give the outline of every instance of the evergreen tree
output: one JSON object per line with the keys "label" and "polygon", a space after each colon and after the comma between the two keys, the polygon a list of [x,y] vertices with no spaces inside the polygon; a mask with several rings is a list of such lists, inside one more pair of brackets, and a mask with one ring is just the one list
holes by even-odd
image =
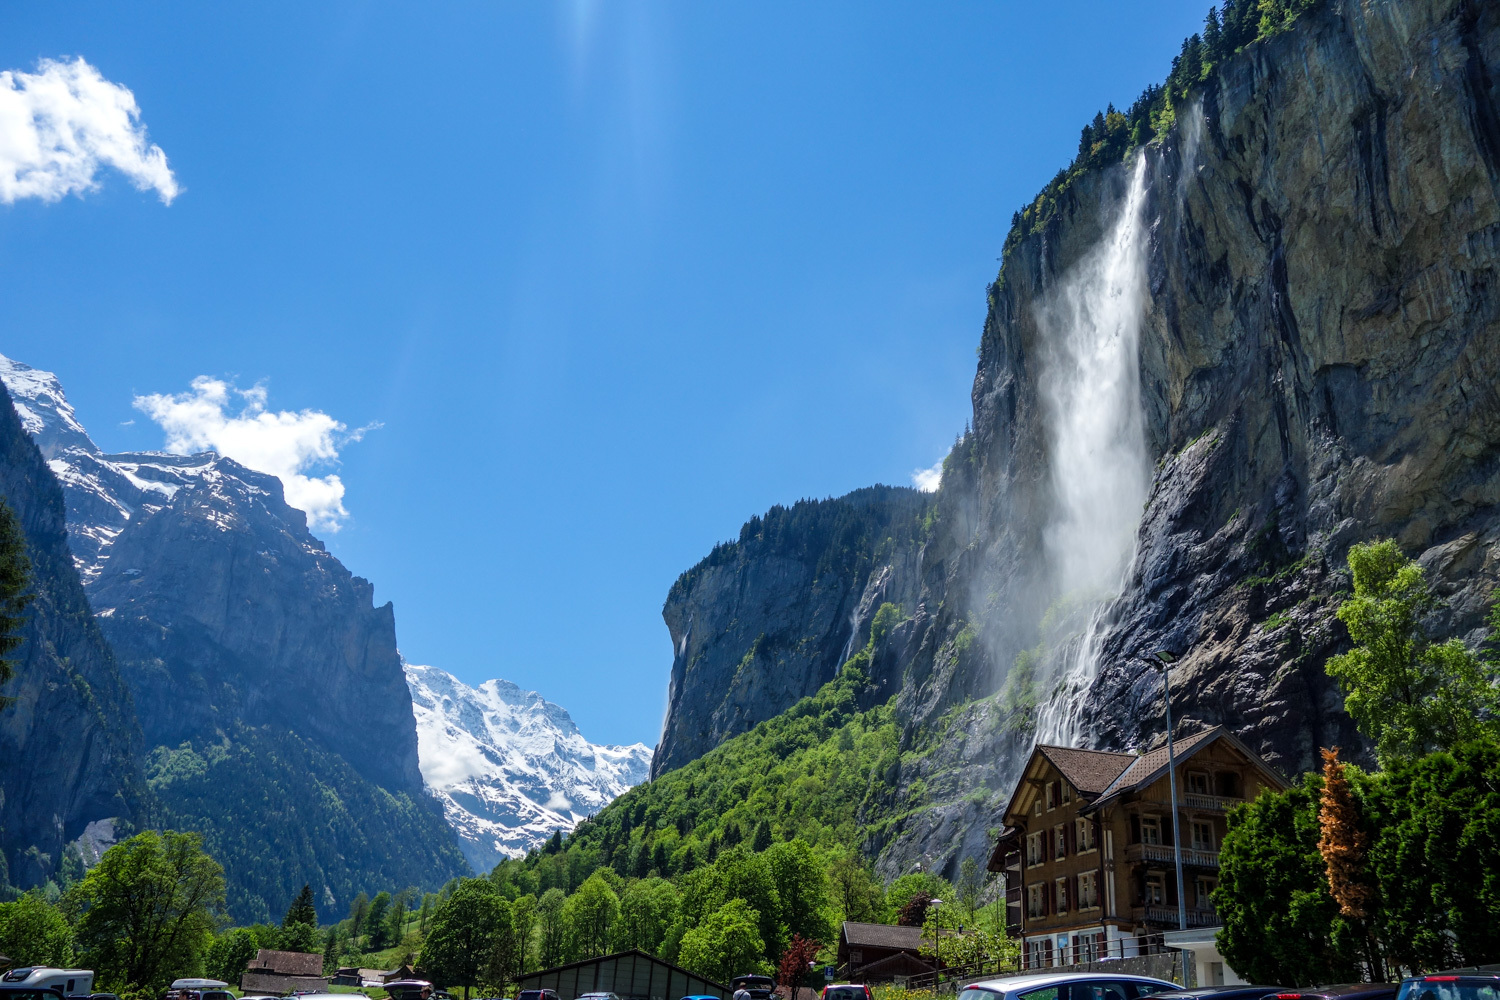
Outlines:
{"label": "evergreen tree", "polygon": [[305,884],[297,895],[287,911],[282,924],[283,929],[289,928],[295,924],[304,924],[316,927],[318,922],[313,893],[309,884]]}
{"label": "evergreen tree", "polygon": [[554,832],[552,838],[548,841],[545,849],[548,854],[554,855],[558,853],[562,850],[563,842],[561,829]]}
{"label": "evergreen tree", "polygon": [[360,892],[355,898],[351,904],[349,919],[350,923],[350,948],[357,947],[356,943],[365,930],[371,901],[365,892]]}
{"label": "evergreen tree", "polygon": [[772,832],[768,821],[762,818],[757,826],[753,838],[751,847],[753,852],[758,853],[763,852],[771,846],[772,840]]}
{"label": "evergreen tree", "polygon": [[[7,657],[24,642],[19,630],[25,623],[25,610],[35,596],[28,592],[30,577],[30,561],[26,551],[26,539],[18,520],[4,498],[0,496],[0,687],[9,681],[13,674],[15,662]],[[0,697],[0,711],[8,706],[14,699]]]}

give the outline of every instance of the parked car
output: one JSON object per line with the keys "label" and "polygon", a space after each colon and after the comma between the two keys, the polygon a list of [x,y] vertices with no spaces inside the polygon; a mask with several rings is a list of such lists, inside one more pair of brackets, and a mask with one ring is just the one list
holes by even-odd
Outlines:
{"label": "parked car", "polygon": [[680,998],[680,1000],[720,1000],[722,999],[715,995],[687,995]]}
{"label": "parked car", "polygon": [[745,990],[752,1000],[770,1000],[775,990],[775,982],[771,977],[755,974],[744,974],[733,978],[730,983],[731,990],[735,992]]}
{"label": "parked car", "polygon": [[0,984],[0,1000],[64,1000],[62,993],[58,989],[27,986],[6,985]]}
{"label": "parked car", "polygon": [[1152,1000],[1261,1000],[1269,995],[1290,991],[1291,988],[1280,986],[1248,985],[1221,985],[1178,990],[1155,994]]}
{"label": "parked car", "polygon": [[620,1000],[622,999],[612,992],[592,992],[581,994],[576,1000]]}
{"label": "parked car", "polygon": [[1500,1000],[1500,966],[1488,966],[1440,972],[1418,977],[1408,978],[1401,983],[1397,995],[1397,1000]]}
{"label": "parked car", "polygon": [[550,989],[541,989],[537,990],[524,990],[519,993],[517,1000],[560,1000],[558,994],[554,991]]}
{"label": "parked car", "polygon": [[1289,990],[1270,995],[1265,1000],[1395,1000],[1398,989],[1398,984],[1380,983],[1354,983]]}
{"label": "parked car", "polygon": [[821,1000],[874,1000],[868,985],[858,984],[831,984],[824,987],[821,994]]}
{"label": "parked car", "polygon": [[983,981],[966,986],[959,995],[959,1000],[1138,1000],[1142,997],[1181,990],[1178,984],[1148,977],[1120,974],[1098,973],[1065,973],[1061,974],[1028,974]]}

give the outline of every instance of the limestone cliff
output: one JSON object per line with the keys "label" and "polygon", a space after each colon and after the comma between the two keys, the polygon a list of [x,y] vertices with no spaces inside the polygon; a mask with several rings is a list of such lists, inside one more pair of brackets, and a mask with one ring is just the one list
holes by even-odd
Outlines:
{"label": "limestone cliff", "polygon": [[79,837],[91,822],[136,817],[143,787],[138,755],[141,737],[126,689],[110,649],[96,627],[67,546],[63,494],[37,447],[23,430],[5,389],[0,385],[0,491],[17,516],[27,537],[35,599],[29,608],[14,675],[1,693],[15,702],[0,712],[0,862],[0,872],[13,885],[28,887],[46,881],[57,869],[64,843]]}
{"label": "limestone cliff", "polygon": [[866,641],[869,619],[881,603],[916,604],[918,543],[932,498],[915,490],[876,486],[838,498],[777,507],[745,524],[737,541],[722,544],[674,583],[663,610],[674,648],[667,723],[652,763],[653,776],[694,759],[726,739],[778,714],[829,681],[850,651]]}
{"label": "limestone cliff", "polygon": [[[920,787],[928,803],[874,849],[892,875],[918,856],[940,865],[980,851],[1027,746],[1036,736],[1113,749],[1139,745],[1162,727],[1161,679],[1145,659],[1161,649],[1182,655],[1173,673],[1174,716],[1184,728],[1222,722],[1289,774],[1313,765],[1317,746],[1361,746],[1321,665],[1347,641],[1333,614],[1350,543],[1390,535],[1427,565],[1449,605],[1432,620],[1438,632],[1476,638],[1500,568],[1500,159],[1500,14],[1493,5],[1454,0],[1329,0],[1213,68],[1167,133],[1115,166],[1077,176],[1037,231],[1017,232],[991,291],[973,391],[973,429],[948,458],[931,531],[920,548],[918,600],[877,657],[898,677],[906,756],[888,794],[898,802]],[[1081,587],[1070,563],[1091,541],[1065,514],[1081,509],[1062,399],[1090,405],[1108,391],[1131,404],[1091,441],[1124,469],[1107,516],[1124,513],[1128,527],[1119,572],[1104,590]],[[1122,294],[1139,300],[1092,348],[1131,346],[1126,370],[1092,372],[1072,341]],[[1111,304],[1089,300],[1088,282],[1110,281]],[[1071,386],[1057,387],[1059,366],[1074,365]],[[678,729],[700,730],[669,717],[664,746]]]}

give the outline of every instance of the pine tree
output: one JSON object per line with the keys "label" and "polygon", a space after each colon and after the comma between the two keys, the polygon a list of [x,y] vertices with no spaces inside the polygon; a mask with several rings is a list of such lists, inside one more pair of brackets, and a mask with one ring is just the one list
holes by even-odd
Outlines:
{"label": "pine tree", "polygon": [[[4,498],[0,498],[0,685],[7,683],[13,675],[15,661],[6,658],[24,642],[19,632],[25,621],[24,612],[35,596],[27,591],[30,580],[30,562],[26,552],[26,540],[18,520]],[[14,699],[0,697],[0,709],[7,707]]]}
{"label": "pine tree", "polygon": [[772,835],[770,826],[767,820],[762,819],[756,827],[752,843],[752,851],[756,853],[762,852],[770,847],[772,842]]}
{"label": "pine tree", "polygon": [[304,924],[316,927],[318,922],[313,893],[309,884],[304,884],[287,911],[282,924],[283,929],[291,927],[295,924]]}

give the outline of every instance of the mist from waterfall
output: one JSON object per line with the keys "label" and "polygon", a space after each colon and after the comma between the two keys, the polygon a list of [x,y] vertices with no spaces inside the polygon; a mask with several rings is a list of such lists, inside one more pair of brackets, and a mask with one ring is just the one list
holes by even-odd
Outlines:
{"label": "mist from waterfall", "polygon": [[1151,482],[1139,381],[1139,340],[1147,293],[1146,270],[1147,227],[1143,214],[1149,164],[1144,151],[1137,157],[1118,216],[1102,238],[1039,303],[1036,319],[1042,351],[1038,386],[1048,433],[1049,465],[1054,506],[1044,531],[1045,551],[1061,600],[1089,603],[1089,626],[1057,652],[1050,678],[1042,679],[1051,692],[1040,712],[1037,735],[1044,742],[1074,744],[1078,737],[1074,707],[1094,677],[1105,605],[1121,588],[1135,550],[1136,533]]}

